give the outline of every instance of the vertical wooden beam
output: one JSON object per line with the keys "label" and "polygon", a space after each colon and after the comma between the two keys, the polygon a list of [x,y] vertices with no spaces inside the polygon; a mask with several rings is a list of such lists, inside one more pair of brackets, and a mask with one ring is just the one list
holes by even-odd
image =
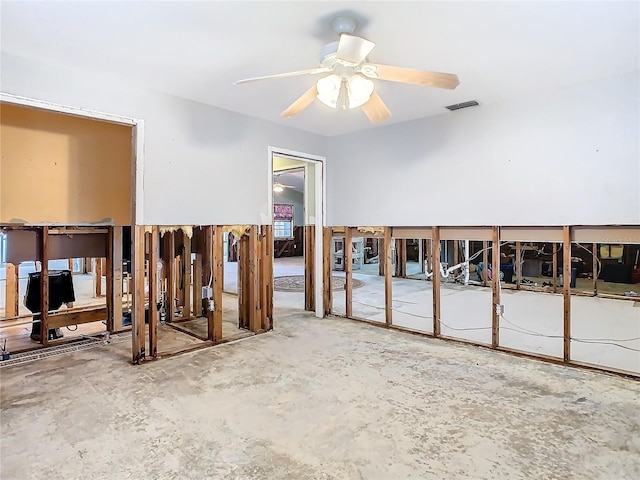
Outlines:
{"label": "vertical wooden beam", "polygon": [[352,300],[353,280],[352,273],[353,267],[352,252],[353,254],[352,245],[352,231],[351,227],[345,227],[344,251],[345,255],[344,265],[345,271],[345,296],[346,294],[345,312],[347,318],[352,318]]}
{"label": "vertical wooden beam", "polygon": [[250,294],[249,289],[249,260],[250,256],[249,247],[249,240],[246,234],[240,237],[237,242],[238,250],[237,264],[238,276],[238,312],[239,328],[250,329],[250,303],[249,298]]}
{"label": "vertical wooden beam", "polygon": [[202,254],[196,252],[193,264],[193,278],[192,301],[192,311],[194,316],[201,317],[203,313],[202,290],[202,281],[203,277],[202,266],[203,259],[202,258]]}
{"label": "vertical wooden beam", "polygon": [[557,254],[558,247],[556,242],[552,243],[552,266],[553,270],[552,274],[553,288],[553,292],[557,294],[557,273],[558,269]]}
{"label": "vertical wooden beam", "polygon": [[331,314],[332,306],[332,287],[331,283],[332,277],[332,227],[324,227],[323,234],[323,303],[324,315],[325,317]]}
{"label": "vertical wooden beam", "polygon": [[258,265],[259,250],[258,243],[258,233],[256,225],[251,225],[249,232],[249,252],[250,256],[249,261],[249,314],[250,330],[257,333],[261,328],[261,315],[259,309],[260,275]]}
{"label": "vertical wooden beam", "polygon": [[379,273],[378,271],[379,276],[384,276],[385,274],[385,266],[386,264],[384,258],[384,253],[386,250],[385,241],[382,237],[377,239],[378,245],[378,257]]}
{"label": "vertical wooden beam", "polygon": [[48,246],[48,227],[42,227],[39,238],[40,246],[41,271],[40,280],[40,294],[41,314],[40,312],[41,326],[40,330],[42,345],[47,346],[49,342],[48,314],[49,308],[49,286],[48,263],[49,259]]}
{"label": "vertical wooden beam", "polygon": [[598,290],[597,286],[598,270],[598,244],[593,242],[592,247],[593,256],[592,254],[592,266],[593,288],[594,296],[597,296]]}
{"label": "vertical wooden beam", "polygon": [[133,225],[131,229],[132,277],[133,284],[132,307],[132,360],[134,364],[138,364],[144,360],[145,354],[145,241],[144,226]]}
{"label": "vertical wooden beam", "polygon": [[570,359],[571,320],[571,292],[570,288],[571,278],[571,247],[570,226],[563,226],[563,294],[564,310],[563,333],[563,358],[567,363]]}
{"label": "vertical wooden beam", "polygon": [[483,286],[487,286],[487,274],[489,265],[488,264],[488,248],[489,246],[487,241],[483,241],[482,246],[483,244],[483,269],[482,273],[483,275],[482,282]]}
{"label": "vertical wooden beam", "polygon": [[167,275],[166,300],[166,320],[172,323],[175,319],[176,273],[175,250],[175,234],[172,230],[171,232],[166,232],[164,236],[165,242],[165,264]]}
{"label": "vertical wooden beam", "polygon": [[268,289],[269,281],[268,276],[267,253],[267,238],[266,225],[261,225],[259,228],[259,240],[258,244],[259,248],[259,257],[258,262],[260,278],[259,308],[260,310],[260,328],[265,331],[268,330],[268,321],[267,317],[268,311],[267,305],[268,299]]}
{"label": "vertical wooden beam", "polygon": [[106,263],[106,305],[107,309],[106,328],[108,332],[114,332],[114,324],[113,320],[114,314],[114,294],[113,275],[114,271],[113,264],[113,227],[108,227],[107,240]]}
{"label": "vertical wooden beam", "polygon": [[407,256],[406,239],[395,239],[396,255],[396,261],[395,276],[399,278],[405,278],[407,273],[406,270]]}
{"label": "vertical wooden beam", "polygon": [[383,250],[379,251],[379,258],[382,254],[381,263],[384,264],[385,279],[384,283],[385,287],[385,321],[387,325],[392,325],[392,266],[392,252],[391,245],[392,247],[391,227],[385,227],[384,232]]}
{"label": "vertical wooden beam", "polygon": [[183,246],[181,255],[183,268],[182,272],[183,308],[183,317],[186,318],[191,316],[191,245],[191,240],[186,233],[183,233]]}
{"label": "vertical wooden beam", "polygon": [[499,322],[501,305],[500,292],[500,250],[499,227],[493,227],[492,244],[492,326],[492,347],[496,349],[499,345]]}
{"label": "vertical wooden beam", "polygon": [[457,265],[459,262],[459,241],[454,239],[453,244],[453,265]]}
{"label": "vertical wooden beam", "polygon": [[426,242],[426,248],[425,246],[426,254],[426,272],[431,272],[432,270],[432,239],[428,239],[424,242]]}
{"label": "vertical wooden beam", "polygon": [[111,325],[108,325],[108,329],[112,333],[123,328],[123,235],[123,226],[115,226],[110,228],[112,240],[111,241],[110,258],[112,271],[111,275],[112,283],[112,300]]}
{"label": "vertical wooden beam", "polygon": [[18,316],[19,312],[19,265],[15,265],[11,263],[6,263],[6,287],[5,317],[11,317]]}
{"label": "vertical wooden beam", "polygon": [[315,226],[309,225],[304,227],[304,253],[305,275],[305,311],[315,311],[315,289],[314,285],[315,273]]}
{"label": "vertical wooden beam", "polygon": [[263,227],[266,233],[265,238],[265,273],[263,278],[267,282],[266,287],[266,300],[263,306],[266,310],[265,320],[267,324],[263,327],[267,330],[273,330],[273,248],[274,244],[273,231],[273,225],[264,225]]}
{"label": "vertical wooden beam", "polygon": [[441,304],[440,301],[440,285],[441,281],[440,270],[440,257],[441,253],[440,234],[439,227],[432,227],[432,284],[433,306],[433,333],[435,337],[439,336],[441,332],[440,317]]}
{"label": "vertical wooden beam", "polygon": [[72,273],[73,271],[73,259],[71,258],[69,259],[68,260],[68,268]]}
{"label": "vertical wooden beam", "polygon": [[94,258],[94,266],[93,270],[94,274],[94,297],[99,298],[102,294],[102,262],[100,258]]}
{"label": "vertical wooden beam", "polygon": [[223,289],[223,282],[222,277],[224,268],[223,251],[223,239],[224,233],[221,226],[215,226],[211,228],[211,258],[212,268],[213,312],[207,307],[208,333],[208,339],[213,341],[218,342],[222,339],[222,315],[223,301],[222,297]]}
{"label": "vertical wooden beam", "polygon": [[158,328],[159,314],[157,306],[158,302],[159,283],[158,280],[159,274],[158,270],[159,254],[159,230],[157,226],[153,226],[150,234],[149,251],[149,342],[149,355],[153,358],[157,358],[158,342]]}
{"label": "vertical wooden beam", "polygon": [[522,277],[521,269],[522,271],[521,250],[521,242],[517,241],[516,244],[516,259],[514,259],[514,263],[513,268],[516,268],[516,289],[520,289]]}
{"label": "vertical wooden beam", "polygon": [[426,273],[425,272],[426,252],[426,240],[424,239],[418,239],[419,245],[418,257],[420,270],[418,271],[422,274]]}

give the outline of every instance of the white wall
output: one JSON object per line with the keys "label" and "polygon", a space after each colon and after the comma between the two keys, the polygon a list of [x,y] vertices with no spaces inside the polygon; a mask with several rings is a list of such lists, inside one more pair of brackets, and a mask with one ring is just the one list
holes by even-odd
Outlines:
{"label": "white wall", "polygon": [[145,120],[144,215],[138,222],[148,224],[249,224],[270,223],[267,176],[270,166],[267,147],[273,146],[325,156],[325,138],[202,104],[155,92],[134,88],[120,80],[36,62],[2,52],[0,86],[3,92],[61,104]]}
{"label": "white wall", "polygon": [[357,226],[474,225],[640,224],[640,173],[639,76],[636,72],[625,76],[601,80],[550,93],[540,94],[509,103],[487,105],[330,139],[327,163],[328,224]]}

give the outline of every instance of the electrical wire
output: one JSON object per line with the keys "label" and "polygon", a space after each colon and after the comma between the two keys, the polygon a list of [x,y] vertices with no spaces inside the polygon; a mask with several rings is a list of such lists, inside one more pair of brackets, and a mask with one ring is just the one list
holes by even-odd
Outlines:
{"label": "electrical wire", "polygon": [[[617,342],[627,342],[640,340],[640,337],[636,337],[625,339],[611,339],[607,338],[601,339],[586,339],[574,337],[570,337],[570,340],[583,343],[610,345],[633,351],[640,352],[640,349],[637,349],[616,343]],[[501,313],[500,317],[508,323],[518,329],[518,330],[507,327],[501,327],[499,328],[535,336],[556,339],[563,339],[564,335],[553,335],[541,334],[541,333],[532,331],[513,323],[508,320]]]}

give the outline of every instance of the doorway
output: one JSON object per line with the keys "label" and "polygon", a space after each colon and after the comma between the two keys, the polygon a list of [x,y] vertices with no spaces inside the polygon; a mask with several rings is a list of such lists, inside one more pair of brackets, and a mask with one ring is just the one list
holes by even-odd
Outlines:
{"label": "doorway", "polygon": [[270,169],[269,182],[269,205],[274,235],[274,303],[312,311],[320,318],[324,315],[322,300],[322,238],[324,219],[324,188],[323,174],[324,158],[286,150],[269,148]]}

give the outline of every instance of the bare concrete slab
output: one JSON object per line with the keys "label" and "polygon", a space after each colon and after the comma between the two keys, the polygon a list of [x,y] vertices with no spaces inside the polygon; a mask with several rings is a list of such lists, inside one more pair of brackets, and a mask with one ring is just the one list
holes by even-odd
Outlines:
{"label": "bare concrete slab", "polygon": [[130,356],[128,341],[1,370],[1,478],[6,479],[109,479],[138,478],[186,479],[218,478],[231,479],[512,479],[517,478],[640,479],[640,383],[620,377],[549,364],[471,346],[448,343],[341,319],[315,319],[309,314],[281,308],[276,311],[276,330],[256,337],[134,367],[122,362]]}

